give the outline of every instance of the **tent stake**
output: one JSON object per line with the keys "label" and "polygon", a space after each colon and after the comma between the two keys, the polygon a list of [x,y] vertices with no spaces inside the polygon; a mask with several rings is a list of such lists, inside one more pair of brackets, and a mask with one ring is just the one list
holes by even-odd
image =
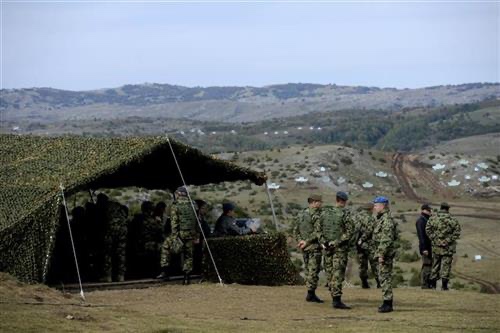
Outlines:
{"label": "tent stake", "polygon": [[78,262],[73,238],[70,223],[69,215],[68,211],[65,197],[63,184],[61,182],[60,186],[64,209],[68,227],[71,242],[73,251],[76,268],[79,283],[80,289],[80,295],[83,302],[85,302],[85,297],[82,285]]}

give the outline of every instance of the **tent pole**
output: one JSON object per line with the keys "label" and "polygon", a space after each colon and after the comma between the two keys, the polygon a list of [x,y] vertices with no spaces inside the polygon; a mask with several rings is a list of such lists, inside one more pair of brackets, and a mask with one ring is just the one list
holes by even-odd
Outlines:
{"label": "tent pole", "polygon": [[266,192],[270,205],[272,213],[273,221],[275,225],[276,230],[278,230],[278,225],[274,207],[271,195],[267,182],[264,183],[264,184]]}
{"label": "tent pole", "polygon": [[169,145],[170,149],[176,165],[183,184],[186,189],[188,198],[189,200],[197,221],[199,227],[205,243],[212,262],[217,275],[219,280],[219,284],[224,287],[224,284],[217,267],[213,256],[207,240],[206,236],[204,232],[195,207],[189,191],[178,162],[174,151],[172,145],[168,136],[166,136],[167,141]]}
{"label": "tent pole", "polygon": [[66,218],[68,226],[69,233],[73,251],[76,268],[79,283],[80,289],[80,295],[83,301],[85,302],[85,297],[82,285],[81,279],[77,257],[73,238],[72,233],[68,211],[65,197],[63,184],[61,182],[60,186]]}

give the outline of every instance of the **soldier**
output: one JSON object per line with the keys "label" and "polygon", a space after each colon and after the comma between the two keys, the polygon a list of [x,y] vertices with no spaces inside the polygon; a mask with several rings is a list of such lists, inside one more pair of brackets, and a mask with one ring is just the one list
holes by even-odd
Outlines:
{"label": "soldier", "polygon": [[195,212],[187,195],[187,189],[184,187],[179,187],[176,191],[176,201],[172,204],[170,217],[171,217],[172,234],[164,240],[162,247],[160,263],[162,272],[157,278],[165,280],[168,279],[168,271],[172,255],[180,252],[183,258],[183,267],[184,277],[183,284],[186,285],[190,283],[190,274],[193,268],[193,259],[194,245],[199,243],[199,229]]}
{"label": "soldier", "polygon": [[308,207],[299,212],[295,219],[292,232],[295,237],[298,241],[298,248],[302,251],[305,268],[305,278],[306,286],[308,290],[306,298],[307,302],[323,303],[323,301],[316,296],[315,291],[318,284],[322,255],[319,240],[321,227],[320,218],[322,199],[321,195],[311,194],[308,198]]}
{"label": "soldier", "polygon": [[245,235],[250,234],[255,232],[254,230],[245,226],[241,227],[236,223],[235,212],[235,205],[231,203],[223,203],[223,212],[221,216],[217,220],[215,224],[214,233],[217,236],[226,236]]}
{"label": "soldier", "polygon": [[442,279],[442,290],[448,290],[448,283],[449,281],[453,256],[456,251],[456,241],[460,238],[461,229],[460,225],[456,219],[449,212],[450,207],[448,203],[443,202],[440,207],[440,211],[435,215],[430,218],[426,226],[426,232],[432,244],[432,248],[433,262],[430,283],[431,288],[435,289],[437,280]]}
{"label": "soldier", "polygon": [[101,214],[104,230],[104,238],[103,273],[101,281],[106,282],[116,281],[120,282],[124,281],[124,277],[126,269],[125,263],[126,255],[127,229],[128,208],[114,201],[110,200],[105,194],[102,193],[97,196],[97,208]]}
{"label": "soldier", "polygon": [[358,208],[358,211],[354,218],[356,226],[357,235],[356,244],[357,255],[359,264],[359,275],[361,280],[362,288],[366,289],[370,288],[368,281],[368,268],[369,264],[377,284],[377,288],[380,288],[380,284],[378,278],[378,265],[375,259],[372,251],[373,249],[373,230],[375,226],[375,221],[372,215],[373,211],[373,203],[370,203]]}
{"label": "soldier", "polygon": [[426,233],[426,226],[429,219],[432,213],[432,210],[429,204],[425,204],[421,206],[421,216],[417,219],[416,223],[416,227],[417,233],[419,240],[419,251],[422,257],[421,280],[421,285],[422,289],[427,289],[431,287],[430,279],[432,267],[432,255],[431,242],[429,238]]}
{"label": "soldier", "polygon": [[393,311],[393,301],[392,280],[393,262],[395,255],[395,246],[399,236],[397,225],[391,215],[389,207],[389,201],[386,197],[380,196],[373,200],[374,205],[373,210],[376,216],[376,222],[373,234],[373,252],[375,257],[378,261],[378,277],[382,288],[383,298],[383,304],[379,307],[378,311],[382,313]]}
{"label": "soldier", "polygon": [[333,301],[332,304],[334,308],[341,309],[350,309],[350,307],[343,303],[341,299],[342,293],[342,287],[345,277],[349,251],[354,232],[354,225],[349,211],[346,207],[348,197],[346,193],[342,192],[336,192],[336,203],[335,207],[326,207],[322,210],[321,219],[321,225],[322,229],[320,241],[325,251],[324,255],[325,269],[330,280],[329,286]]}

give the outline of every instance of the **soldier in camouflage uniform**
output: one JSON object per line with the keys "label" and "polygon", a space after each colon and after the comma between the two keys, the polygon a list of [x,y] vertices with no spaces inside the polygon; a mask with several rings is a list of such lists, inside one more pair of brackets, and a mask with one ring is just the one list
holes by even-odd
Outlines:
{"label": "soldier in camouflage uniform", "polygon": [[428,221],[426,227],[426,232],[432,244],[432,250],[433,260],[432,271],[430,281],[430,286],[435,289],[437,280],[442,279],[442,290],[448,290],[448,283],[449,281],[453,256],[456,251],[456,241],[460,238],[461,228],[456,218],[450,215],[449,210],[450,206],[446,203],[442,203],[439,212],[431,217]]}
{"label": "soldier in camouflage uniform", "polygon": [[379,307],[378,311],[383,313],[393,311],[393,300],[392,281],[393,261],[395,256],[396,245],[399,239],[399,234],[397,224],[391,215],[389,207],[389,200],[385,197],[380,196],[375,198],[373,202],[374,206],[373,210],[376,215],[376,223],[373,232],[373,253],[378,262],[378,277],[382,288],[383,298],[383,304]]}
{"label": "soldier in camouflage uniform", "polygon": [[362,288],[366,289],[370,288],[368,281],[368,266],[370,265],[372,273],[375,277],[377,284],[377,288],[380,288],[380,284],[378,278],[378,266],[377,261],[374,257],[373,251],[373,230],[375,226],[375,221],[372,215],[373,207],[373,203],[370,203],[358,208],[358,211],[353,218],[356,226],[356,247],[359,266],[359,274],[362,284]]}
{"label": "soldier in camouflage uniform", "polygon": [[332,304],[334,308],[343,309],[350,309],[350,307],[343,303],[341,299],[342,293],[342,287],[345,277],[349,251],[354,233],[354,224],[351,217],[350,211],[345,207],[347,203],[348,197],[346,193],[342,192],[337,192],[336,197],[336,205],[333,207],[326,207],[322,210],[321,223],[321,235],[320,242],[324,249],[324,253],[325,271],[327,271],[327,277],[331,277],[329,286],[333,301]]}
{"label": "soldier in camouflage uniform", "polygon": [[126,269],[125,261],[126,257],[127,228],[128,208],[114,201],[110,200],[105,194],[101,193],[97,199],[97,209],[101,214],[104,230],[103,274],[100,281],[107,282],[116,281],[123,282]]}
{"label": "soldier in camouflage uniform", "polygon": [[299,240],[298,247],[302,250],[305,268],[305,278],[306,286],[308,290],[306,298],[307,302],[323,303],[323,301],[317,297],[315,293],[318,283],[322,257],[321,248],[319,243],[320,231],[320,218],[322,199],[321,195],[311,194],[308,199],[308,207],[298,213],[295,219],[292,232],[297,240]]}
{"label": "soldier in camouflage uniform", "polygon": [[176,200],[172,205],[170,214],[171,220],[172,232],[170,236],[165,239],[162,246],[160,264],[163,272],[157,278],[167,280],[168,278],[168,270],[172,255],[178,252],[182,254],[184,278],[183,283],[186,285],[190,283],[190,274],[193,268],[194,245],[199,243],[200,235],[196,214],[187,195],[187,189],[184,187],[179,187],[176,191]]}

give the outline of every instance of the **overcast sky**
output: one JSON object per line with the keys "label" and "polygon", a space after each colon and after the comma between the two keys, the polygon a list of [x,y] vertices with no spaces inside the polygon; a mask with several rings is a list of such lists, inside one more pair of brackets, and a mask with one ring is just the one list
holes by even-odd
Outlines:
{"label": "overcast sky", "polygon": [[49,2],[43,3],[2,1],[2,88],[50,87],[73,90],[85,90],[148,82],[176,84],[190,86],[264,85],[293,82],[410,88],[446,84],[499,81],[500,4],[496,2],[452,3],[305,3],[212,3],[208,4],[178,3],[115,3]]}

